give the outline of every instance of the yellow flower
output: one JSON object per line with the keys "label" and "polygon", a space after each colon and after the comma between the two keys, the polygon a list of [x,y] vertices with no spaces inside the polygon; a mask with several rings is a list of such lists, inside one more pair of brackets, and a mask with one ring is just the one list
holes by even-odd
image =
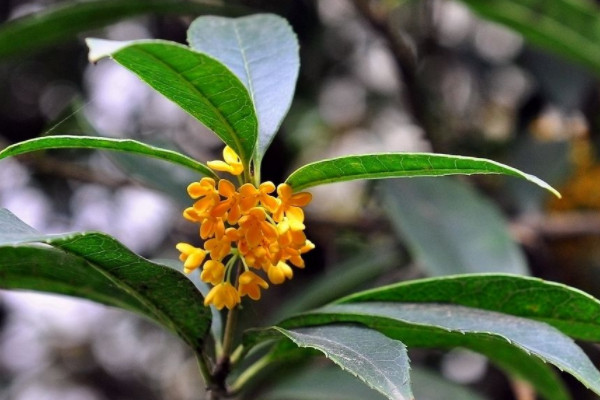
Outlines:
{"label": "yellow flower", "polygon": [[225,179],[219,180],[218,191],[220,195],[226,198],[214,207],[211,212],[211,215],[223,218],[227,212],[227,221],[231,224],[236,224],[241,215],[241,210],[239,204],[239,194],[236,190],[235,186],[229,181]]}
{"label": "yellow flower", "polygon": [[221,262],[213,260],[209,260],[203,265],[203,270],[201,274],[201,281],[212,283],[213,285],[217,285],[223,281],[225,274],[225,266]]}
{"label": "yellow flower", "polygon": [[244,168],[238,155],[233,149],[228,146],[226,146],[223,151],[223,155],[224,161],[218,160],[214,161],[210,161],[207,163],[208,167],[216,171],[222,171],[227,172],[233,175],[239,175],[243,172]]}
{"label": "yellow flower", "polygon": [[267,272],[269,280],[274,284],[279,284],[283,283],[286,279],[292,279],[293,275],[293,271],[291,267],[284,262],[280,261],[275,265],[271,265]]}
{"label": "yellow flower", "polygon": [[238,292],[240,297],[247,295],[254,300],[259,300],[261,296],[260,287],[266,290],[269,286],[267,282],[259,276],[251,271],[245,271],[239,276],[238,281]]}
{"label": "yellow flower", "polygon": [[248,214],[241,217],[239,221],[240,229],[239,227],[239,232],[246,240],[250,248],[256,247],[262,243],[263,239],[267,240],[269,242],[277,241],[277,228],[267,220],[267,215],[264,209],[260,207],[255,207],[248,211]]}
{"label": "yellow flower", "polygon": [[231,309],[235,307],[241,300],[239,295],[236,289],[228,282],[223,282],[213,287],[209,292],[205,298],[204,302],[205,306],[212,304],[219,310],[220,310],[224,307]]}
{"label": "yellow flower", "polygon": [[283,221],[284,217],[287,217],[290,228],[295,231],[303,230],[305,227],[303,223],[304,219],[304,214],[301,208],[307,205],[312,199],[312,195],[307,192],[302,192],[293,194],[291,186],[284,183],[277,186],[278,199],[280,203],[277,209],[273,214],[273,219],[277,222]]}
{"label": "yellow flower", "polygon": [[198,199],[193,206],[193,212],[187,210],[183,213],[185,217],[187,212],[189,217],[200,217],[208,212],[215,204],[219,202],[220,198],[215,186],[216,184],[213,178],[204,177],[198,182],[193,182],[188,186],[187,191],[191,198]]}
{"label": "yellow flower", "polygon": [[200,248],[197,248],[189,244],[185,243],[179,243],[175,246],[181,253],[180,260],[184,262],[184,272],[189,273],[198,268],[202,263],[206,255],[206,251]]}
{"label": "yellow flower", "polygon": [[[188,194],[196,200],[193,206],[185,209],[182,215],[188,220],[200,224],[199,235],[204,241],[203,248],[197,248],[185,243],[179,243],[177,247],[186,273],[198,268],[204,263],[200,277],[203,281],[214,285],[205,298],[205,305],[213,305],[218,309],[235,307],[245,295],[257,301],[261,296],[261,290],[269,287],[264,275],[274,284],[280,284],[293,277],[292,265],[299,268],[304,268],[303,254],[315,247],[304,235],[304,214],[301,208],[309,203],[312,197],[309,193],[294,193],[289,185],[283,183],[277,187],[278,198],[270,195],[277,189],[272,182],[261,183],[257,187],[250,183],[243,184],[238,188],[227,179],[221,179],[217,182],[210,177],[188,185]],[[209,166],[218,171],[226,171],[238,176],[244,170],[238,155],[228,146],[223,151],[224,161],[209,161]],[[211,259],[204,262],[208,253]],[[229,261],[224,264],[223,260],[229,257]],[[237,281],[237,288],[231,283]]]}
{"label": "yellow flower", "polygon": [[258,189],[253,185],[248,183],[241,186],[239,190],[240,196],[240,205],[243,212],[247,212],[252,208],[257,206],[260,200],[261,205],[267,210],[272,213],[276,210],[279,205],[279,201],[275,197],[268,195],[275,190],[275,186],[272,182],[268,181],[260,184]]}

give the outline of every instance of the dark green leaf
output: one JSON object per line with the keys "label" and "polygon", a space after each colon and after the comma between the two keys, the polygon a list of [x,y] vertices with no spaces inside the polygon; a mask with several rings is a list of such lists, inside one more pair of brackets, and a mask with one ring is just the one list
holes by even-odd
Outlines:
{"label": "dark green leaf", "polygon": [[543,362],[547,362],[571,374],[596,393],[600,393],[600,374],[581,349],[568,337],[549,325],[535,321],[499,313],[454,305],[370,302],[327,306],[310,313],[302,314],[285,321],[280,325],[289,329],[308,325],[338,323],[360,323],[377,330],[390,337],[401,341],[410,347],[444,348],[463,347],[482,353],[512,374],[530,381],[543,396],[549,399],[567,399],[568,395]]}
{"label": "dark green leaf", "polygon": [[257,137],[258,122],[250,95],[241,81],[225,66],[209,56],[196,52],[185,46],[171,42],[156,40],[147,40],[124,42],[119,42],[96,39],[87,39],[90,61],[95,62],[106,57],[110,57],[134,73],[153,88],[174,102],[214,132],[228,145],[236,151],[247,168],[253,152]]}
{"label": "dark green leaf", "polygon": [[130,139],[120,139],[100,137],[72,136],[68,135],[59,135],[36,138],[11,145],[0,151],[0,159],[30,152],[48,149],[67,148],[84,148],[110,150],[115,151],[139,154],[148,156],[171,162],[191,169],[198,173],[207,176],[215,177],[215,173],[205,165],[189,157],[177,152],[152,146]]}
{"label": "dark green leaf", "polygon": [[75,38],[78,33],[99,28],[132,16],[150,12],[165,13],[188,14],[196,15],[201,13],[222,12],[231,9],[206,2],[174,0],[97,0],[89,1],[66,2],[41,12],[5,23],[0,29],[0,57],[4,57],[27,52]]}
{"label": "dark green leaf", "polygon": [[409,363],[406,348],[401,342],[389,338],[376,331],[359,326],[349,325],[326,325],[324,326],[295,328],[290,330],[277,327],[269,328],[270,331],[278,332],[291,340],[299,347],[315,349],[323,353],[336,364],[391,400],[413,399],[409,381]]}
{"label": "dark green leaf", "polygon": [[237,19],[209,16],[199,17],[191,25],[188,31],[188,41],[191,47],[201,52],[211,55],[226,65],[237,75],[247,88],[255,104],[259,125],[258,143],[255,149],[255,161],[258,165],[276,133],[292,102],[299,69],[298,43],[296,36],[286,20],[275,15],[258,14]]}
{"label": "dark green leaf", "polygon": [[380,186],[383,196],[383,205],[392,222],[393,227],[406,242],[415,259],[432,275],[446,275],[472,272],[502,272],[520,274],[528,274],[528,268],[521,250],[512,239],[508,232],[508,228],[501,214],[495,206],[462,182],[448,178],[427,178],[423,179],[397,180]]}
{"label": "dark green leaf", "polygon": [[597,5],[590,1],[578,0],[557,0],[549,1],[527,0],[461,0],[474,11],[485,18],[502,24],[521,34],[531,43],[566,57],[589,68],[597,74],[600,74],[600,11]]}
{"label": "dark green leaf", "polygon": [[136,255],[110,236],[99,233],[75,233],[60,235],[44,235],[35,231],[4,209],[0,209],[0,289],[27,289],[75,296],[134,311],[154,320],[178,335],[198,353],[211,324],[211,310],[203,305],[203,297],[191,281],[182,274],[166,266],[151,262]]}
{"label": "dark green leaf", "polygon": [[558,192],[542,180],[505,165],[489,160],[469,157],[424,153],[381,153],[377,154],[351,155],[314,162],[301,167],[292,173],[285,181],[296,191],[323,184],[362,179],[375,179],[404,177],[482,174],[502,174],[522,178],[534,183],[558,196]]}
{"label": "dark green leaf", "polygon": [[473,274],[417,280],[396,284],[351,295],[338,302],[343,303],[373,301],[406,302],[431,302],[455,304],[514,315],[546,322],[568,335],[581,340],[600,341],[600,302],[585,292],[565,285],[535,278],[498,274]]}

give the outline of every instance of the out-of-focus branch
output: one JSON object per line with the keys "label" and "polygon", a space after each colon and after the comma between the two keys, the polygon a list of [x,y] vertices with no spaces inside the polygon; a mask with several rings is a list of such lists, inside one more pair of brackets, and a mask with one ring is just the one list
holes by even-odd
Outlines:
{"label": "out-of-focus branch", "polygon": [[[385,39],[389,47],[395,61],[400,79],[403,83],[406,89],[406,99],[409,110],[415,120],[422,128],[425,132],[426,137],[431,138],[431,125],[427,116],[425,97],[418,80],[417,71],[418,64],[416,50],[401,30],[395,29],[389,22],[388,15],[380,10],[377,10],[371,6],[372,2],[369,0],[353,0],[353,4],[362,17],[368,22],[372,29]],[[436,145],[430,140],[433,146]]]}
{"label": "out-of-focus branch", "polygon": [[526,245],[534,243],[540,239],[561,239],[580,236],[589,236],[600,235],[600,212],[567,212],[569,213],[552,214],[533,219],[529,218],[524,218],[513,222],[510,226],[511,231],[516,240]]}

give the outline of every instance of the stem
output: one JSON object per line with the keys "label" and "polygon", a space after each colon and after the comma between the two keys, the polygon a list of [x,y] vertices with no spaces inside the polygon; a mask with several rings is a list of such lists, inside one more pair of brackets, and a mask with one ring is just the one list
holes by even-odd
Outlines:
{"label": "stem", "polygon": [[198,365],[206,386],[210,388],[214,385],[214,381],[211,372],[211,368],[209,363],[204,352],[196,353],[196,357]]}
{"label": "stem", "polygon": [[270,354],[266,354],[249,367],[239,376],[231,387],[231,392],[236,393],[242,389],[246,383],[260,372],[266,367],[271,364]]}
{"label": "stem", "polygon": [[236,325],[237,323],[237,318],[239,307],[237,306],[232,309],[228,311],[225,329],[224,332],[223,341],[222,358],[229,357],[232,351]]}

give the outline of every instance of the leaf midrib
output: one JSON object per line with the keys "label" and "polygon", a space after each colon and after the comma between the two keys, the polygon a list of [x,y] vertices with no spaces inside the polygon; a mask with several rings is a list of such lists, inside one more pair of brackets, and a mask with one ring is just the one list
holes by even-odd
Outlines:
{"label": "leaf midrib", "polygon": [[[192,84],[189,80],[185,79],[181,73],[177,71],[162,59],[148,51],[141,46],[136,47],[136,49],[144,53],[156,61],[164,66],[176,75],[180,81],[197,93],[204,103],[209,105],[212,110],[214,111],[226,128],[230,137],[236,144],[238,151],[243,150],[245,154],[245,150],[236,134],[235,130],[228,119],[223,114],[208,98],[201,90]],[[218,63],[219,62],[205,54],[183,48],[184,49],[208,58]],[[246,163],[250,161],[248,158],[245,158],[246,154],[241,155]],[[225,68],[230,71],[235,78],[235,75],[226,66],[221,64]],[[115,56],[120,52],[124,50],[124,48],[115,54]],[[245,88],[244,84],[240,82],[241,86]]]}

